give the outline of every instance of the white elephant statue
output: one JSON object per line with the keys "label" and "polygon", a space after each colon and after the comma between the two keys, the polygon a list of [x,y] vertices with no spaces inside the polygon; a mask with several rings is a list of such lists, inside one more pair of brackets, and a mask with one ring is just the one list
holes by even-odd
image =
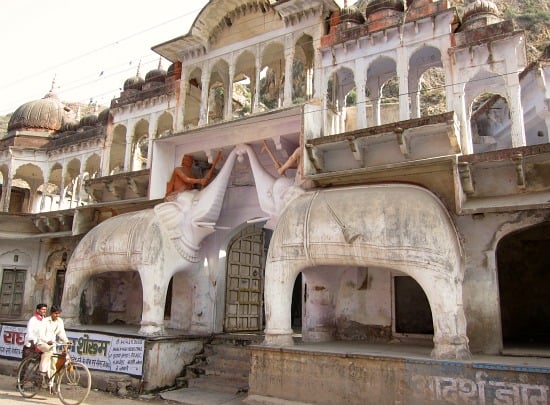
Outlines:
{"label": "white elephant statue", "polygon": [[259,161],[255,152],[251,146],[246,144],[243,144],[238,146],[240,152],[244,154],[245,152],[248,156],[254,179],[260,208],[266,215],[265,219],[266,221],[264,227],[270,229],[274,229],[285,206],[304,191],[296,185],[294,179],[285,177],[275,177],[266,170]]}
{"label": "white elephant statue", "polygon": [[162,203],[151,209],[119,215],[104,221],[90,231],[80,242],[70,259],[67,270],[62,304],[64,319],[68,325],[78,324],[79,304],[86,281],[95,274],[114,271],[137,271],[140,275],[143,292],[143,302],[140,335],[155,335],[164,333],[164,308],[169,281],[175,273],[196,268],[200,256],[199,252],[201,241],[207,236],[215,231],[215,224],[219,217],[224,197],[235,160],[244,151],[234,148],[228,156],[223,167],[213,181],[201,191],[194,190],[181,192],[175,201]]}
{"label": "white elephant statue", "polygon": [[315,267],[328,265],[365,267],[370,266],[398,270],[413,277],[423,289],[430,304],[434,325],[434,342],[433,357],[459,359],[470,357],[462,299],[462,286],[464,271],[461,246],[457,232],[446,209],[430,191],[417,186],[402,184],[386,184],[317,190],[304,192],[288,204],[281,215],[272,237],[267,259],[265,274],[265,302],[266,320],[265,343],[269,345],[292,345],[291,313],[292,291],[297,276],[302,270],[315,271]]}

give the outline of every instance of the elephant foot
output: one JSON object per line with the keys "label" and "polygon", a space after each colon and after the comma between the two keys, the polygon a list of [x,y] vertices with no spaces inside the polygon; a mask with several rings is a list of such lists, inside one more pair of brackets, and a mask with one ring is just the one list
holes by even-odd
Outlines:
{"label": "elephant foot", "polygon": [[161,336],[165,334],[163,325],[142,325],[139,330],[137,334],[144,336]]}
{"label": "elephant foot", "polygon": [[471,359],[471,355],[467,341],[459,343],[436,343],[431,353],[431,357],[437,359],[467,360]]}
{"label": "elephant foot", "polygon": [[274,333],[266,330],[264,340],[262,345],[271,346],[293,346],[294,342],[292,336],[292,331],[289,333]]}

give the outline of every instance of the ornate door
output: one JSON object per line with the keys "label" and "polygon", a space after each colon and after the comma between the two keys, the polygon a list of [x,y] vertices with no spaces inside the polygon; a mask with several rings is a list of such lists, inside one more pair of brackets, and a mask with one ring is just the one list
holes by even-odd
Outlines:
{"label": "ornate door", "polygon": [[3,269],[2,283],[0,291],[0,315],[9,317],[21,315],[26,274],[26,270],[18,269]]}
{"label": "ornate door", "polygon": [[264,236],[263,229],[252,224],[240,232],[231,242],[228,249],[227,262],[225,328],[226,332],[247,331],[257,331],[263,329],[263,296],[264,274]]}

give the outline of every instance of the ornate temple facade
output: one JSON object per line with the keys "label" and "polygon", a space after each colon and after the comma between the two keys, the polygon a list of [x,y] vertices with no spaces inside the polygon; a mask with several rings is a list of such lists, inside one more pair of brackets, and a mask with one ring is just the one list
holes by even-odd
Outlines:
{"label": "ornate temple facade", "polygon": [[[14,112],[0,144],[1,201],[0,230],[1,289],[0,316],[3,321],[26,319],[38,302],[62,304],[66,325],[92,328],[96,325],[129,325],[139,336],[160,337],[175,333],[195,337],[241,333],[261,335],[264,345],[252,354],[249,404],[276,398],[315,403],[331,403],[318,378],[305,381],[307,353],[292,351],[296,341],[307,343],[355,342],[395,346],[408,357],[410,344],[426,348],[434,361],[469,361],[477,355],[497,356],[528,355],[540,361],[538,371],[521,380],[547,396],[549,388],[550,308],[547,304],[550,226],[550,52],[528,64],[524,36],[489,0],[469,1],[460,12],[446,0],[363,0],[343,9],[330,0],[211,0],[200,12],[188,33],[151,47],[171,65],[129,78],[109,108],[82,117],[50,92],[42,99],[24,104]],[[184,155],[193,155],[196,177],[203,177],[220,151],[223,158],[215,167],[215,178],[207,187],[182,192],[175,201],[165,201],[166,183]],[[427,393],[422,400],[439,401],[425,371],[398,379]],[[283,382],[285,373],[296,378],[284,389],[269,384],[268,378]],[[292,355],[303,356],[299,367],[289,366]],[[352,389],[338,397],[365,398]],[[460,371],[451,378],[466,377],[469,371]],[[370,398],[387,398],[382,391]],[[270,348],[289,348],[283,354]]]}

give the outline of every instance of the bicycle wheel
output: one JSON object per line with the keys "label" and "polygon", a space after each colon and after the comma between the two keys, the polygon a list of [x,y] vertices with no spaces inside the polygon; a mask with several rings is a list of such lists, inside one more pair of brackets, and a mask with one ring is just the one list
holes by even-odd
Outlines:
{"label": "bicycle wheel", "polygon": [[42,378],[38,371],[39,369],[40,359],[31,356],[23,360],[20,365],[17,374],[17,389],[22,396],[26,398],[30,398],[34,397],[40,388],[42,383],[41,378]]}
{"label": "bicycle wheel", "polygon": [[59,376],[57,382],[57,394],[62,403],[66,405],[77,405],[84,401],[87,397],[91,388],[91,375],[89,369],[83,364],[79,362],[72,362],[66,365]]}

